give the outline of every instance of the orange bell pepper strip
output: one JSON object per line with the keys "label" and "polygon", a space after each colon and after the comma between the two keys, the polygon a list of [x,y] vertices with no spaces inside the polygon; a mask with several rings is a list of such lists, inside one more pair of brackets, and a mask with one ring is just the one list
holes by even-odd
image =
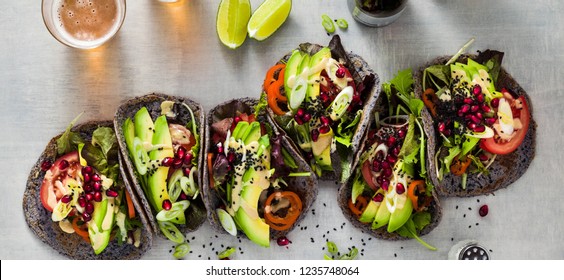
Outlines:
{"label": "orange bell pepper strip", "polygon": [[351,198],[348,203],[349,208],[352,212],[352,213],[358,217],[360,217],[364,211],[368,204],[368,200],[364,197],[363,196],[359,196],[356,200],[356,203],[353,203]]}
{"label": "orange bell pepper strip", "polygon": [[435,92],[432,88],[428,88],[423,92],[422,97],[422,99],[425,105],[428,109],[433,117],[437,115],[436,110],[436,105],[438,101],[438,98]]}
{"label": "orange bell pepper strip", "polygon": [[[296,193],[289,191],[279,191],[271,194],[267,199],[265,203],[265,215],[264,213],[265,222],[271,227],[276,230],[281,231],[289,229],[295,222],[301,214],[303,208],[302,201]],[[277,215],[276,212],[272,212],[271,210],[274,202],[281,203],[282,198],[288,200],[289,204],[286,215],[283,217]]]}
{"label": "orange bell pepper strip", "polygon": [[266,91],[271,84],[276,81],[279,80],[281,75],[279,73],[278,78],[274,78],[275,73],[280,70],[285,68],[286,65],[284,64],[277,64],[273,66],[267,71],[267,72],[263,85],[263,89]]}
{"label": "orange bell pepper strip", "polygon": [[87,224],[85,223],[81,226],[78,225],[78,221],[81,220],[77,217],[75,218],[74,218],[72,222],[72,226],[76,233],[80,236],[88,243],[90,243],[89,234],[87,228],[86,230],[82,228]]}
{"label": "orange bell pepper strip", "polygon": [[423,180],[416,180],[412,182],[411,182],[408,187],[407,194],[408,197],[411,201],[414,209],[417,211],[419,210],[419,206],[418,202],[419,198],[418,196],[418,192],[424,192],[425,190],[425,181]]}
{"label": "orange bell pepper strip", "polygon": [[469,166],[471,162],[471,161],[470,157],[466,157],[465,160],[461,160],[456,156],[453,161],[450,168],[451,173],[454,173],[452,174],[460,176],[463,175],[466,171],[466,170]]}
{"label": "orange bell pepper strip", "polygon": [[214,188],[213,170],[213,153],[208,153],[207,155],[208,173],[209,179],[209,183],[211,188]]}
{"label": "orange bell pepper strip", "polygon": [[126,189],[125,191],[125,196],[127,205],[128,213],[128,217],[131,219],[135,218],[135,209],[133,204],[132,199],[128,191]]}

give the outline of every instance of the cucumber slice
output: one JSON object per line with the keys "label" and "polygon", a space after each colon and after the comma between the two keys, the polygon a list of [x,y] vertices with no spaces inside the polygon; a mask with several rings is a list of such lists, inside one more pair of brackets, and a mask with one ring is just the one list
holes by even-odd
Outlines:
{"label": "cucumber slice", "polygon": [[233,217],[226,211],[223,209],[219,208],[215,210],[217,214],[219,219],[222,226],[227,232],[233,236],[237,236],[237,230]]}
{"label": "cucumber slice", "polygon": [[169,222],[160,222],[159,220],[158,224],[161,231],[168,239],[176,243],[180,244],[184,243],[184,236],[173,223]]}
{"label": "cucumber slice", "polygon": [[145,175],[147,173],[148,165],[150,159],[145,149],[142,141],[139,137],[135,137],[133,143],[133,158],[134,164],[138,173],[141,175]]}
{"label": "cucumber slice", "polygon": [[351,86],[347,86],[336,96],[330,107],[330,116],[333,121],[339,120],[346,112],[351,103],[353,98],[354,90]]}
{"label": "cucumber slice", "polygon": [[168,211],[163,209],[156,215],[156,219],[161,222],[165,222],[170,221],[180,216],[189,207],[190,203],[189,201],[185,200],[181,201],[180,201],[173,203],[172,202],[172,207]]}

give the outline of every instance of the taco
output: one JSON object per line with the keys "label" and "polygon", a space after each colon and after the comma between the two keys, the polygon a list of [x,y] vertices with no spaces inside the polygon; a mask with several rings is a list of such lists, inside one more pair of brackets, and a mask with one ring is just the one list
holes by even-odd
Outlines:
{"label": "taco", "polygon": [[338,36],[334,36],[328,47],[307,43],[301,44],[299,48],[286,55],[269,70],[264,81],[261,99],[268,102],[268,111],[278,127],[287,133],[320,179],[337,179],[343,181],[349,176],[354,154],[359,148],[361,139],[369,123],[369,118],[379,93],[379,78],[360,56],[345,51]]}
{"label": "taco", "polygon": [[356,156],[353,174],[348,181],[340,187],[338,197],[339,204],[345,216],[354,225],[380,239],[395,240],[414,238],[430,249],[436,249],[423,241],[418,237],[428,233],[438,225],[442,215],[441,206],[426,168],[426,145],[429,139],[423,128],[423,120],[427,112],[422,110],[424,103],[414,95],[411,69],[401,71],[390,82],[383,85],[383,93],[378,99],[373,120],[359,152]]}
{"label": "taco", "polygon": [[430,114],[425,128],[430,137],[428,148],[429,157],[428,164],[429,174],[440,196],[473,196],[491,193],[499,189],[507,187],[525,173],[535,155],[536,124],[533,118],[530,98],[523,89],[501,65],[503,53],[491,50],[487,50],[476,55],[462,55],[449,61],[449,57],[439,57],[423,66],[415,75],[416,92],[422,97]]}
{"label": "taco", "polygon": [[139,197],[154,232],[161,237],[165,237],[176,243],[184,243],[184,234],[195,230],[206,220],[206,210],[200,195],[202,158],[201,144],[203,140],[204,112],[202,107],[190,99],[154,93],[132,99],[120,105],[115,115],[114,124],[119,146],[124,160],[122,174],[130,178],[130,187]]}
{"label": "taco", "polygon": [[257,99],[243,98],[226,102],[212,109],[209,114],[206,141],[207,160],[204,172],[204,185],[203,194],[208,210],[208,218],[213,228],[222,232],[226,231],[235,237],[240,232],[260,246],[269,247],[270,240],[285,236],[289,232],[303,219],[316,198],[318,193],[317,180],[308,165],[290,143],[290,139],[278,131],[267,119],[264,109],[257,109]]}
{"label": "taco", "polygon": [[136,197],[126,190],[123,177],[119,174],[118,147],[111,121],[94,121],[72,127],[76,119],[64,133],[53,138],[49,143],[30,173],[23,199],[23,209],[26,221],[32,232],[53,249],[71,259],[138,259],[152,246],[152,233]]}

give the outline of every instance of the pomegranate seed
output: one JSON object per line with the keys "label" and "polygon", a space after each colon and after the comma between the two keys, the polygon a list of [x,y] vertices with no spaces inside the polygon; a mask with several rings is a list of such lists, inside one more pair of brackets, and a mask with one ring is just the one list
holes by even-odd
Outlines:
{"label": "pomegranate seed", "polygon": [[68,203],[72,200],[72,196],[68,195],[64,195],[61,199],[61,202],[64,203]]}
{"label": "pomegranate seed", "polygon": [[177,158],[176,157],[173,161],[172,166],[173,168],[177,169],[181,167],[183,163],[183,159]]}
{"label": "pomegranate seed", "polygon": [[492,117],[493,118],[486,118],[485,121],[487,125],[491,126],[496,122],[496,118]]}
{"label": "pomegranate seed", "polygon": [[86,206],[86,200],[84,196],[80,196],[77,201],[79,205],[79,206],[84,207]]}
{"label": "pomegranate seed", "polygon": [[186,200],[188,199],[187,195],[183,192],[181,192],[179,196],[179,200]]}
{"label": "pomegranate seed", "polygon": [[82,168],[82,174],[84,175],[88,174],[91,175],[93,171],[93,168],[90,166],[86,166]]}
{"label": "pomegranate seed", "polygon": [[296,113],[297,116],[302,117],[304,117],[302,116],[306,113],[305,112],[303,108],[299,108]]}
{"label": "pomegranate seed", "polygon": [[288,238],[284,237],[279,237],[277,240],[277,244],[280,246],[286,246],[290,244],[290,240]]}
{"label": "pomegranate seed", "polygon": [[386,168],[388,169],[383,169],[383,174],[386,178],[387,177],[391,176],[392,172],[392,169],[390,168]]}
{"label": "pomegranate seed", "polygon": [[84,187],[83,188],[84,192],[89,193],[90,191],[91,193],[93,189],[91,184],[86,184],[82,186]]}
{"label": "pomegranate seed", "polygon": [[494,108],[498,108],[500,100],[499,98],[495,98],[491,100],[491,106]]}
{"label": "pomegranate seed", "polygon": [[470,110],[470,105],[466,104],[462,106],[459,112],[462,112],[464,114],[469,112]]}
{"label": "pomegranate seed", "polygon": [[94,195],[94,201],[99,202],[101,202],[103,198],[102,193],[100,192],[95,192]]}
{"label": "pomegranate seed", "polygon": [[330,97],[325,93],[320,93],[319,97],[320,97],[321,102],[325,104],[329,102],[330,101]]}
{"label": "pomegranate seed", "polygon": [[474,115],[470,115],[470,120],[474,123],[476,124],[480,124],[481,120],[477,117]]}
{"label": "pomegranate seed", "polygon": [[173,159],[170,157],[166,157],[162,159],[161,164],[161,165],[165,167],[169,167],[172,166]]}
{"label": "pomegranate seed", "polygon": [[303,117],[303,121],[305,122],[309,122],[310,121],[312,117],[311,114],[307,113],[305,113]]}
{"label": "pomegranate seed", "polygon": [[[217,152],[221,154],[224,152],[224,148],[221,143],[218,143],[217,148]],[[171,161],[171,165],[172,167],[172,163]]]}
{"label": "pomegranate seed", "polygon": [[390,169],[390,165],[389,162],[385,161],[382,161],[381,163],[382,169]]}
{"label": "pomegranate seed", "polygon": [[484,113],[488,113],[492,110],[491,109],[488,105],[484,104],[482,104],[481,108]]}
{"label": "pomegranate seed", "polygon": [[476,132],[480,133],[485,131],[485,126],[483,125],[478,125],[474,130],[474,132]]}
{"label": "pomegranate seed", "polygon": [[321,123],[325,125],[330,125],[331,121],[331,119],[325,116],[321,116],[320,119]]}
{"label": "pomegranate seed", "polygon": [[394,165],[397,159],[392,155],[390,154],[388,154],[386,158],[386,161],[390,163],[391,166]]}
{"label": "pomegranate seed", "polygon": [[227,159],[229,163],[233,163],[235,161],[236,157],[235,153],[233,152],[229,152],[227,156]]}
{"label": "pomegranate seed", "polygon": [[241,121],[242,121],[242,118],[239,116],[235,116],[233,120],[234,124],[236,124]]}
{"label": "pomegranate seed", "polygon": [[62,170],[66,170],[70,165],[68,161],[63,159],[63,160],[60,161],[58,167],[59,165],[59,169]]}
{"label": "pomegranate seed", "polygon": [[479,85],[475,85],[473,89],[473,93],[476,95],[481,93],[482,91],[481,86]]}
{"label": "pomegranate seed", "polygon": [[294,119],[298,125],[302,125],[304,123],[303,118],[299,116],[296,114],[295,116],[294,114]]}
{"label": "pomegranate seed", "polygon": [[479,214],[481,217],[485,217],[489,212],[489,207],[486,205],[482,205],[479,209]]}
{"label": "pomegranate seed", "polygon": [[463,102],[466,104],[472,104],[473,102],[474,101],[470,98],[464,98]]}
{"label": "pomegranate seed", "polygon": [[383,181],[384,179],[385,181],[385,179],[383,175],[381,175],[376,178],[376,182],[381,185],[382,185]]}
{"label": "pomegranate seed", "polygon": [[479,103],[483,103],[485,100],[484,95],[480,93],[481,94],[479,94],[476,96],[477,100]]}
{"label": "pomegranate seed", "polygon": [[394,136],[390,136],[387,141],[387,143],[388,147],[389,147],[393,146],[396,142],[396,138]]}
{"label": "pomegranate seed", "polygon": [[117,197],[118,195],[118,194],[115,190],[109,189],[106,191],[106,195],[109,197]]}
{"label": "pomegranate seed", "polygon": [[381,184],[381,188],[385,191],[388,191],[389,187],[389,181],[387,180],[384,181],[384,179]]}
{"label": "pomegranate seed", "polygon": [[85,196],[86,201],[92,201],[94,199],[94,195],[91,193],[87,193]]}
{"label": "pomegranate seed", "polygon": [[186,149],[184,147],[180,146],[177,150],[175,157],[175,159],[179,159],[183,160],[186,154]]}
{"label": "pomegranate seed", "polygon": [[337,78],[344,78],[346,74],[346,69],[342,66],[340,66],[337,70],[335,74]]}
{"label": "pomegranate seed", "polygon": [[405,138],[405,137],[407,133],[406,129],[404,128],[403,128],[399,130],[398,133],[398,137],[402,139]]}
{"label": "pomegranate seed", "polygon": [[476,111],[477,113],[480,108],[480,106],[476,105],[472,105],[470,111],[474,113],[475,113]]}
{"label": "pomegranate seed", "polygon": [[480,120],[484,119],[483,118],[483,117],[482,113],[478,112],[474,115]]}
{"label": "pomegranate seed", "polygon": [[481,161],[487,161],[489,160],[489,156],[485,154],[483,154],[483,153],[479,155],[480,162]]}
{"label": "pomegranate seed", "polygon": [[381,166],[380,162],[379,162],[375,160],[372,163],[372,169],[374,172],[378,172],[382,169]]}
{"label": "pomegranate seed", "polygon": [[91,181],[91,177],[90,174],[87,173],[83,175],[84,181],[84,183],[89,183]]}
{"label": "pomegranate seed", "polygon": [[193,157],[192,153],[190,152],[186,154],[183,160],[183,163],[187,165],[190,164],[191,164]]}
{"label": "pomegranate seed", "polygon": [[101,191],[102,187],[101,183],[99,182],[94,182],[92,185],[93,190],[96,192],[97,192]]}
{"label": "pomegranate seed", "polygon": [[453,132],[449,129],[447,129],[442,133],[446,136],[450,136],[452,133]]}
{"label": "pomegranate seed", "polygon": [[474,130],[475,130],[475,129],[477,126],[478,125],[472,122],[468,122],[467,125],[469,129]]}
{"label": "pomegranate seed", "polygon": [[438,125],[438,129],[440,133],[444,133],[444,132],[446,128],[446,126],[444,122],[440,122]]}
{"label": "pomegranate seed", "polygon": [[89,222],[92,218],[93,217],[89,214],[85,212],[86,213],[82,213],[82,218],[84,222]]}
{"label": "pomegranate seed", "polygon": [[382,202],[384,198],[383,194],[379,193],[373,198],[373,201],[378,202]]}
{"label": "pomegranate seed", "polygon": [[401,183],[397,183],[396,188],[396,190],[397,194],[401,194],[400,195],[404,193],[405,192],[405,188],[403,184]]}
{"label": "pomegranate seed", "polygon": [[324,134],[329,132],[330,131],[330,127],[327,125],[322,125],[319,129],[320,134]]}
{"label": "pomegranate seed", "polygon": [[167,211],[171,209],[172,205],[172,202],[170,200],[166,199],[167,200],[164,200],[162,204],[162,208]]}
{"label": "pomegranate seed", "polygon": [[319,130],[315,129],[311,131],[311,137],[314,142],[316,142],[318,140],[319,134]]}
{"label": "pomegranate seed", "polygon": [[93,174],[91,177],[92,181],[96,182],[100,182],[101,180],[101,179],[100,175],[96,174]]}
{"label": "pomegranate seed", "polygon": [[52,164],[49,160],[46,160],[42,162],[41,166],[41,170],[45,172],[51,168]]}
{"label": "pomegranate seed", "polygon": [[190,174],[190,170],[192,169],[188,167],[184,167],[186,168],[183,168],[183,173],[185,176],[189,176]]}
{"label": "pomegranate seed", "polygon": [[395,157],[399,157],[398,156],[401,150],[401,148],[399,145],[395,147],[394,148],[392,151],[392,155]]}
{"label": "pomegranate seed", "polygon": [[85,207],[85,213],[92,214],[94,211],[94,207],[93,203],[89,202],[88,202]]}

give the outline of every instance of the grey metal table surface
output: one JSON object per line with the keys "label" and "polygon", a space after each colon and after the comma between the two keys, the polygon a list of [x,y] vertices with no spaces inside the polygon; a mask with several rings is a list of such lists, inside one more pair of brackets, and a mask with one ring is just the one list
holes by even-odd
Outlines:
{"label": "grey metal table surface", "polygon": [[[489,48],[505,51],[504,66],[530,95],[538,128],[536,157],[526,174],[508,188],[489,196],[442,199],[444,214],[441,224],[423,239],[437,247],[438,251],[427,250],[415,241],[390,242],[376,240],[349,225],[337,206],[335,185],[330,182],[320,182],[321,189],[312,213],[288,236],[293,243],[288,247],[279,247],[273,242],[271,248],[264,249],[212,231],[208,224],[189,236],[193,251],[186,259],[212,259],[221,245],[241,247],[235,259],[322,259],[327,238],[344,249],[353,245],[361,249],[363,259],[446,259],[449,249],[461,239],[475,239],[491,250],[493,259],[564,259],[564,200],[562,164],[564,140],[561,136],[564,129],[561,111],[564,106],[563,66],[564,27],[563,22],[564,2],[555,0],[533,1],[462,1],[430,0],[410,1],[404,14],[395,23],[383,28],[368,28],[353,21],[345,0],[294,0],[290,16],[282,28],[266,41],[260,42],[249,39],[237,50],[229,50],[218,41],[215,29],[215,19],[219,0],[185,0],[173,6],[153,0],[129,0],[124,25],[115,38],[102,47],[87,51],[68,48],[52,38],[42,22],[40,1],[0,1],[0,132],[0,189],[0,259],[59,259],[64,258],[38,240],[27,227],[22,212],[22,197],[29,171],[51,137],[61,132],[75,116],[84,111],[82,121],[112,118],[119,102],[151,92],[158,92],[189,97],[201,103],[208,110],[222,101],[232,98],[259,95],[265,71],[283,55],[303,42],[328,43],[329,39],[321,24],[321,14],[347,19],[350,27],[345,31],[338,30],[347,49],[363,56],[385,82],[399,70],[418,66],[439,55],[453,54],[471,37],[477,38],[470,51]],[[144,259],[172,259],[170,242],[157,238]],[[481,204],[489,204],[490,214],[482,219],[476,210]],[[251,0],[254,10],[261,1]]]}

